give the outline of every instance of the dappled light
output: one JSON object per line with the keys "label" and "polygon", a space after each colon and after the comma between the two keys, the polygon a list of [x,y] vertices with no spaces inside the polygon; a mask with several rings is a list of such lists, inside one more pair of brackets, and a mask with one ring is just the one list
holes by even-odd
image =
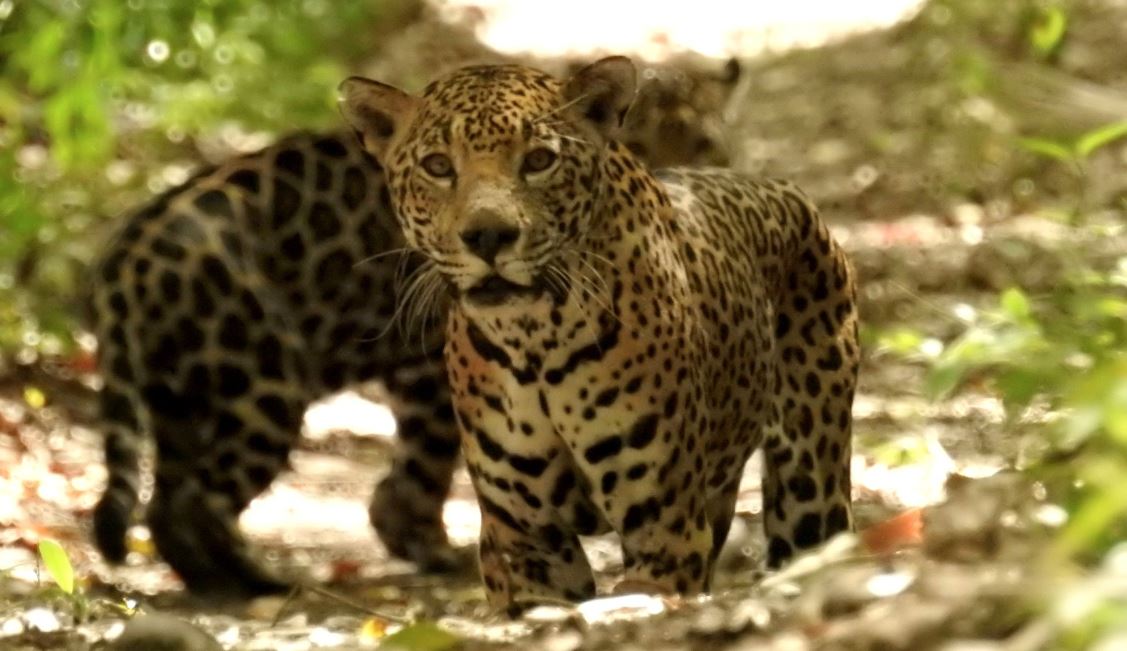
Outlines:
{"label": "dappled light", "polygon": [[[45,0],[0,2],[0,649],[511,649],[1030,650],[1127,649],[1127,48],[1127,3],[1117,0],[794,0],[784,3],[485,0]],[[572,80],[585,63],[617,53],[634,59],[639,91],[620,128],[612,128],[611,74],[549,115],[582,115],[585,132],[550,142],[535,170],[518,163],[526,197],[568,147],[613,133],[642,164],[727,167],[745,176],[793,179],[815,203],[857,274],[859,384],[823,388],[852,398],[852,448],[823,440],[816,455],[839,458],[839,476],[795,475],[783,493],[851,496],[853,527],[803,551],[781,568],[767,567],[780,542],[763,536],[772,517],[804,530],[768,487],[778,467],[816,464],[776,440],[722,484],[736,513],[716,559],[707,597],[664,594],[636,577],[638,560],[567,495],[582,492],[605,520],[616,490],[678,461],[672,454],[620,473],[560,475],[555,493],[535,494],[541,474],[557,482],[555,464],[644,449],[656,435],[640,426],[605,432],[604,447],[567,446],[554,393],[544,392],[524,414],[543,414],[558,449],[531,448],[535,427],[485,381],[485,365],[517,364],[478,330],[466,335],[478,357],[459,351],[470,394],[504,417],[489,433],[448,402],[441,359],[445,310],[468,294],[402,237],[372,142],[396,126],[390,113],[350,114],[342,79],[358,74],[419,94],[427,82],[465,64],[523,63]],[[478,572],[479,543],[492,524],[535,534],[557,561],[567,540],[553,522],[528,521],[476,498],[483,485],[539,512],[570,513],[594,576],[595,591],[496,606],[497,587]],[[580,294],[605,313],[574,329],[595,342],[567,360],[574,369],[602,356],[621,309],[601,255],[574,277],[552,278],[543,296]],[[781,280],[763,330],[781,341],[789,291],[818,276],[811,246],[806,274]],[[698,461],[735,453],[698,444],[686,430],[659,443]],[[808,343],[828,340],[839,305],[795,326]],[[620,370],[622,388],[589,397],[602,408],[676,377],[635,384]],[[450,158],[427,173],[431,196],[464,183]],[[802,427],[849,422],[812,397]],[[799,395],[821,396],[818,376],[778,374]],[[712,345],[747,323],[676,341],[676,346]],[[683,255],[708,260],[707,284],[725,268],[716,247]],[[485,469],[456,460],[458,426]],[[673,490],[634,504],[661,513],[681,496]],[[568,576],[530,556],[520,570],[528,575]],[[110,252],[133,245],[158,251],[123,263]],[[695,184],[691,192],[723,204],[732,197]],[[525,472],[523,480],[491,475],[492,463]],[[810,369],[843,364],[838,345]],[[237,593],[239,584],[275,587],[269,596]],[[715,530],[703,514],[680,532]],[[582,422],[614,421],[591,407]],[[779,345],[778,359],[806,355]],[[114,439],[125,425],[143,436]],[[739,283],[768,282],[751,270]],[[701,228],[684,219],[671,232]]]}
{"label": "dappled light", "polygon": [[510,54],[529,54],[540,57],[565,56],[588,56],[597,52],[627,54],[658,61],[685,50],[718,59],[734,56],[753,56],[767,52],[813,47],[863,31],[889,27],[916,14],[923,4],[920,0],[874,0],[851,6],[827,0],[797,0],[786,3],[729,3],[722,0],[707,0],[690,4],[669,1],[647,2],[632,0],[610,3],[582,0],[570,3],[539,3],[516,0],[446,0],[438,4],[450,18],[471,17],[477,37],[490,48]]}

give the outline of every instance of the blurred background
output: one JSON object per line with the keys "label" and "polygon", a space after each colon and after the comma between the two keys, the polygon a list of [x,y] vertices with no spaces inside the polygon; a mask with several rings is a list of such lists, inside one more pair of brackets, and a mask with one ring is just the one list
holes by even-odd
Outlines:
{"label": "blurred background", "polygon": [[972,1],[872,0],[852,6],[814,0],[783,3],[570,2],[367,0],[281,2],[138,0],[0,0],[0,349],[58,351],[72,344],[74,284],[107,222],[148,196],[180,183],[202,164],[259,148],[290,131],[339,127],[334,86],[346,75],[358,72],[415,90],[440,71],[473,59],[515,58],[555,68],[619,51],[652,63],[668,62],[690,76],[716,76],[727,58],[741,59],[742,74],[704,109],[720,126],[723,143],[736,169],[798,177],[838,220],[887,220],[913,214],[991,218],[1038,209],[1091,213],[1120,206],[1125,182],[1116,122],[1125,114],[1122,4],[1113,0],[1060,2],[1005,0],[984,6]]}
{"label": "blurred background", "polygon": [[[952,499],[978,520],[935,525],[934,554],[979,535],[997,544],[976,561],[996,571],[1015,527],[1039,542],[1022,546],[1022,567],[1052,567],[1059,590],[1011,599],[1013,610],[982,624],[975,634],[996,639],[1050,620],[1040,646],[1002,648],[1124,648],[1127,590],[1127,272],[1127,3],[1123,0],[791,0],[785,3],[481,0],[0,0],[0,546],[0,568],[26,561],[33,542],[46,535],[73,542],[72,556],[100,582],[118,582],[83,545],[85,517],[104,479],[90,397],[93,342],[83,328],[79,297],[87,265],[108,232],[129,207],[187,180],[201,166],[257,150],[294,131],[338,129],[335,86],[352,73],[416,90],[442,71],[474,60],[522,61],[560,72],[608,53],[636,57],[646,80],[672,79],[717,149],[707,162],[799,181],[820,205],[860,270],[865,366],[856,408],[856,481],[863,525]],[[243,524],[283,556],[303,548],[297,563],[371,557],[364,502],[394,422],[361,391],[311,411],[296,474],[250,507]],[[476,536],[476,511],[463,479],[447,520],[455,540],[468,543]],[[1018,484],[951,491],[949,475],[996,479],[1017,470]],[[750,481],[741,512],[758,511],[758,488]],[[311,521],[309,539],[292,533],[301,511]],[[158,593],[168,576],[130,579]],[[341,542],[324,544],[326,528]]]}

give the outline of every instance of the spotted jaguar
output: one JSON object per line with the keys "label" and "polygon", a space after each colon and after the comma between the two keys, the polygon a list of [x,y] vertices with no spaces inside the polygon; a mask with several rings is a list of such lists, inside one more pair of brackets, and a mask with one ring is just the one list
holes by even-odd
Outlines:
{"label": "spotted jaguar", "polygon": [[677,168],[654,173],[617,139],[637,84],[634,65],[624,57],[611,57],[586,67],[565,80],[518,65],[468,67],[436,79],[418,96],[369,79],[351,78],[342,84],[342,112],[386,173],[391,203],[410,248],[423,254],[414,276],[418,302],[440,296],[446,320],[445,356],[455,420],[481,511],[480,565],[489,602],[510,612],[541,601],[583,600],[596,594],[592,572],[578,536],[614,531],[622,541],[625,575],[618,589],[693,595],[709,589],[714,562],[730,528],[744,465],[755,449],[764,449],[764,522],[772,566],[851,527],[851,413],[859,356],[854,280],[849,263],[810,200],[790,182],[747,178],[726,170]]}

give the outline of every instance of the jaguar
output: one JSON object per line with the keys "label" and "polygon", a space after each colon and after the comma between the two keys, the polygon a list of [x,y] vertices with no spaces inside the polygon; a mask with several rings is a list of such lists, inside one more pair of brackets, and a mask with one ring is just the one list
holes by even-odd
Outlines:
{"label": "jaguar", "polygon": [[[146,439],[156,442],[151,496],[143,515],[156,549],[194,593],[247,596],[283,590],[286,582],[262,564],[237,527],[237,517],[278,475],[299,438],[304,410],[315,400],[361,382],[380,381],[392,400],[398,434],[388,473],[375,490],[369,510],[373,526],[390,552],[432,572],[459,566],[442,525],[442,508],[459,455],[458,435],[442,364],[443,324],[437,319],[423,325],[408,318],[395,287],[420,265],[410,254],[390,206],[387,179],[351,132],[298,133],[262,150],[207,168],[127,216],[95,261],[88,294],[91,329],[98,341],[97,364],[103,383],[99,398],[109,482],[93,514],[94,539],[104,558],[118,564],[127,556],[126,532],[138,510]],[[654,99],[632,113],[624,136],[655,160],[684,162],[722,156],[723,145],[702,127],[706,117],[683,74],[659,70],[641,93]]]}
{"label": "jaguar", "polygon": [[715,560],[730,528],[744,466],[755,449],[764,450],[763,508],[769,565],[775,566],[853,525],[850,472],[852,407],[859,361],[855,283],[849,262],[810,199],[789,181],[750,178],[718,168],[651,170],[618,140],[636,88],[636,69],[627,57],[608,57],[563,80],[520,65],[470,66],[436,79],[417,96],[363,77],[341,83],[341,111],[386,175],[391,204],[410,248],[424,257],[412,276],[413,300],[446,315],[445,356],[453,414],[481,512],[480,567],[490,605],[513,612],[538,602],[592,598],[597,589],[579,536],[614,531],[621,540],[625,572],[617,590],[694,594],[709,590]]}

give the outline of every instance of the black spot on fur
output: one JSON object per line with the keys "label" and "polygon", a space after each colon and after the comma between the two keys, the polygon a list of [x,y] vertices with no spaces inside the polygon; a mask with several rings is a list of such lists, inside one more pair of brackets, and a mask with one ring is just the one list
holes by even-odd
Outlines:
{"label": "black spot on fur", "polygon": [[228,176],[227,182],[243,188],[253,194],[257,194],[260,189],[260,178],[257,172],[250,170],[240,170]]}
{"label": "black spot on fur", "polygon": [[220,395],[225,398],[236,398],[245,394],[250,389],[250,377],[242,368],[228,364],[221,364],[218,369],[219,391]]}
{"label": "black spot on fur", "polygon": [[218,190],[210,190],[199,195],[194,201],[196,208],[201,212],[207,215],[231,218],[234,216],[230,199],[225,192]]}
{"label": "black spot on fur", "polygon": [[221,294],[230,294],[234,288],[232,276],[225,265],[218,257],[211,255],[205,255],[201,261],[201,268],[204,275]]}
{"label": "black spot on fur", "polygon": [[342,225],[334,210],[329,206],[322,202],[316,202],[312,208],[309,217],[309,225],[317,242],[322,242],[338,236],[342,230]]}
{"label": "black spot on fur", "polygon": [[367,195],[367,188],[368,184],[362,171],[356,167],[350,167],[345,170],[343,190],[341,195],[346,208],[351,211],[354,211],[361,206]]}
{"label": "black spot on fur", "polygon": [[273,184],[272,224],[275,229],[281,229],[291,222],[300,208],[302,199],[300,193],[291,185],[280,177],[275,176]]}
{"label": "black spot on fur", "polygon": [[789,316],[783,313],[777,314],[775,334],[776,339],[781,339],[790,331],[791,323]]}
{"label": "black spot on fur", "polygon": [[808,513],[803,515],[795,526],[794,531],[794,543],[800,549],[804,549],[812,547],[820,543],[823,539],[821,531],[822,525],[821,517],[813,513]]}
{"label": "black spot on fur", "polygon": [[831,508],[826,517],[826,536],[827,538],[849,529],[849,517],[846,508],[839,504]]}
{"label": "black spot on fur", "polygon": [[778,567],[785,561],[793,556],[793,549],[787,541],[780,537],[776,536],[772,536],[768,546],[768,565],[772,567]]}
{"label": "black spot on fur", "polygon": [[305,176],[305,157],[300,151],[294,150],[282,150],[277,156],[275,160],[277,167],[282,170],[299,177]]}
{"label": "black spot on fur", "polygon": [[586,449],[584,453],[585,459],[590,463],[595,464],[620,453],[623,446],[622,436],[612,435],[606,437],[597,443],[593,444]]}
{"label": "black spot on fur", "polygon": [[551,504],[557,508],[563,505],[571,491],[575,488],[576,484],[575,476],[571,470],[563,470],[557,478],[552,490],[551,497]]}
{"label": "black spot on fur", "polygon": [[514,469],[523,474],[535,478],[540,477],[546,469],[548,465],[548,460],[540,457],[528,457],[517,455],[509,455],[508,462]]}
{"label": "black spot on fur", "polygon": [[658,416],[654,413],[641,418],[636,421],[629,434],[628,439],[628,444],[631,448],[638,449],[642,449],[648,446],[654,439],[656,435],[658,422]]}
{"label": "black spot on fur", "polygon": [[246,324],[237,316],[230,314],[224,317],[220,329],[218,338],[220,345],[229,350],[236,351],[242,351],[248,346],[248,334]]}
{"label": "black spot on fur", "polygon": [[323,138],[314,142],[313,147],[320,153],[333,158],[343,158],[347,156],[348,152],[347,147],[337,139],[333,138]]}
{"label": "black spot on fur", "polygon": [[255,403],[259,411],[269,419],[274,424],[280,428],[287,430],[291,429],[296,423],[296,419],[294,411],[282,397],[271,395],[265,395],[258,398]]}
{"label": "black spot on fur", "polygon": [[809,502],[817,498],[817,483],[809,475],[798,475],[793,477],[788,481],[787,486],[789,490],[799,502]]}
{"label": "black spot on fur", "polygon": [[161,273],[160,280],[160,286],[162,298],[166,303],[175,304],[180,300],[182,293],[182,283],[180,277],[175,273],[169,270],[166,270]]}
{"label": "black spot on fur", "polygon": [[645,512],[643,507],[637,503],[629,507],[623,521],[623,534],[628,535],[642,526],[645,521]]}

